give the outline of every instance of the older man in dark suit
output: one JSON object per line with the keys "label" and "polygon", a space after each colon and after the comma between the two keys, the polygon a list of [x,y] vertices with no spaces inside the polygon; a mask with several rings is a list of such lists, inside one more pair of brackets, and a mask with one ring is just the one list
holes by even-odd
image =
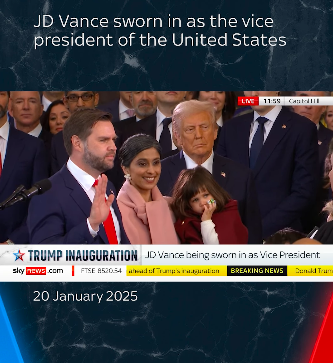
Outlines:
{"label": "older man in dark suit", "polygon": [[[30,188],[35,183],[48,177],[47,162],[45,156],[45,148],[41,140],[14,128],[7,120],[7,109],[9,97],[7,92],[4,91],[0,93],[0,202],[2,202],[10,196],[18,186],[22,185],[26,188]],[[29,238],[26,223],[26,219],[28,211],[28,201],[22,201],[12,206],[0,211],[0,243],[7,242],[12,242],[16,244],[24,244],[29,243]]]}
{"label": "older man in dark suit", "polygon": [[115,198],[115,190],[105,175],[101,175],[104,171],[112,168],[116,152],[115,140],[116,136],[111,120],[111,115],[102,111],[89,109],[75,111],[64,125],[64,142],[69,158],[67,164],[57,173],[51,177],[52,187],[48,192],[34,198],[29,208],[28,225],[31,243],[64,244],[125,244],[129,242],[122,225],[121,217]]}
{"label": "older man in dark suit", "polygon": [[[317,129],[311,121],[280,106],[252,106],[253,112],[230,120],[223,126],[216,152],[222,155],[240,163],[253,170],[258,195],[263,227],[263,238],[267,237],[281,229],[288,227],[302,231],[301,216],[314,200],[318,181],[318,152]],[[251,91],[245,92],[246,96],[276,96],[280,93],[274,91]]]}
{"label": "older man in dark suit", "polygon": [[215,121],[215,113],[213,107],[210,103],[191,100],[179,104],[175,109],[173,115],[173,129],[182,148],[181,152],[162,161],[162,170],[158,185],[162,194],[170,196],[173,187],[178,177],[181,170],[193,168],[199,165],[206,168],[213,175],[215,179],[234,199],[238,201],[238,208],[243,224],[248,228],[249,236],[248,243],[255,244],[262,243],[261,222],[260,214],[256,192],[251,172],[248,167],[245,167],[229,159],[220,156],[213,152],[214,141],[217,136],[217,125]]}

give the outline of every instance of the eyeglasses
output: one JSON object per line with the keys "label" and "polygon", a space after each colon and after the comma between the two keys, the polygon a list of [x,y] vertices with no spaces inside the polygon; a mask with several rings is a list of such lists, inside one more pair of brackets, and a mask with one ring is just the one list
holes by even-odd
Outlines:
{"label": "eyeglasses", "polygon": [[92,93],[86,93],[80,96],[75,94],[71,94],[67,96],[66,95],[66,99],[70,102],[78,102],[79,98],[81,98],[83,102],[91,101],[94,96],[94,94]]}

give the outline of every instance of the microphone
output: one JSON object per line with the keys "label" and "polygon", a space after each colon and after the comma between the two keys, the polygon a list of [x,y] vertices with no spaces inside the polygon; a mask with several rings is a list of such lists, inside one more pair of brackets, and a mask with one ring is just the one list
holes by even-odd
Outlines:
{"label": "microphone", "polygon": [[34,184],[30,189],[26,190],[23,186],[19,186],[10,197],[0,204],[0,210],[4,209],[20,201],[22,201],[30,199],[34,196],[40,194],[42,194],[47,191],[52,187],[52,184],[49,179],[44,179]]}

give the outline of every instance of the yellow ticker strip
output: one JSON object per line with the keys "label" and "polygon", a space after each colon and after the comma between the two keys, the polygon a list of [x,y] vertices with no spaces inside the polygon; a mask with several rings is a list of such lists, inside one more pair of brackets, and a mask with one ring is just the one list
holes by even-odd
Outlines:
{"label": "yellow ticker strip", "polygon": [[303,266],[288,266],[287,269],[287,275],[290,276],[333,276],[333,266],[310,266],[307,265]]}
{"label": "yellow ticker strip", "polygon": [[227,266],[211,266],[186,265],[182,266],[176,265],[145,266],[131,266],[127,265],[127,276],[227,276]]}

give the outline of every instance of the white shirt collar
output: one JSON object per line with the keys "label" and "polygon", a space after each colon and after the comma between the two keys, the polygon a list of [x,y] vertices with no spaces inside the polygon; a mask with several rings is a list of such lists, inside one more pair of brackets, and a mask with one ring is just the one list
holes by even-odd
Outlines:
{"label": "white shirt collar", "polygon": [[[203,167],[207,170],[212,174],[213,166],[214,152],[212,152],[208,159],[202,164],[200,165]],[[196,164],[183,150],[183,154],[185,159],[187,169],[192,169],[198,166],[197,162]]]}
{"label": "white shirt collar", "polygon": [[254,120],[252,121],[256,121],[258,117],[264,117],[273,122],[275,122],[275,121],[279,114],[282,109],[282,106],[275,106],[274,108],[265,115],[263,116],[259,115],[254,109]]}
{"label": "white shirt collar", "polygon": [[121,100],[120,98],[119,101],[119,114],[120,114],[127,111],[128,107],[127,108]]}
{"label": "white shirt collar", "polygon": [[43,110],[46,111],[52,102],[49,100],[48,100],[43,94],[42,99]]}
{"label": "white shirt collar", "polygon": [[157,126],[158,126],[162,123],[165,118],[168,118],[168,116],[166,116],[160,111],[158,107],[157,108],[156,112]]}
{"label": "white shirt collar", "polygon": [[38,123],[38,124],[35,129],[34,129],[28,133],[30,135],[35,137],[39,137],[40,134],[42,130],[42,127],[40,123]]}
{"label": "white shirt collar", "polygon": [[0,137],[1,137],[7,141],[8,143],[9,131],[9,122],[7,121],[0,129]]}
{"label": "white shirt collar", "polygon": [[86,191],[90,190],[94,184],[95,180],[92,176],[80,168],[69,158],[67,163],[67,167],[70,172],[78,182],[83,188]]}
{"label": "white shirt collar", "polygon": [[216,122],[221,128],[223,125],[223,123],[222,114],[216,121]]}

